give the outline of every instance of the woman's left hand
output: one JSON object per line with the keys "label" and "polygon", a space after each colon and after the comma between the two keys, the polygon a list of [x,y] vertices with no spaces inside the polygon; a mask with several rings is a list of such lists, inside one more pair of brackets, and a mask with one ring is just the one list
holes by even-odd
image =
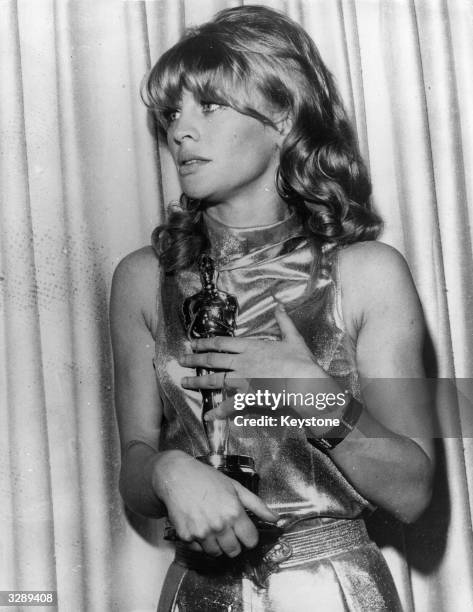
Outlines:
{"label": "woman's left hand", "polygon": [[[274,312],[281,332],[281,341],[270,341],[254,338],[239,338],[220,336],[194,340],[192,344],[194,353],[184,355],[179,361],[182,366],[193,368],[203,368],[213,371],[209,375],[184,377],[181,382],[183,388],[194,389],[219,389],[223,388],[248,390],[248,380],[258,378],[313,378],[326,376],[315,361],[310,350],[282,305],[278,304]],[[232,401],[224,403],[215,416],[222,418],[232,410]],[[224,410],[226,414],[219,414]]]}

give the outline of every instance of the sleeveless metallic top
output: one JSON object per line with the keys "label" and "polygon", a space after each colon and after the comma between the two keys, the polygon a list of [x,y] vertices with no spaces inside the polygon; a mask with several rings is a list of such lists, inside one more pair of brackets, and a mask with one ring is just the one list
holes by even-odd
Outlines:
{"label": "sleeveless metallic top", "polygon": [[[339,381],[342,387],[359,396],[354,344],[348,335],[343,321],[338,273],[338,251],[333,249],[316,254],[295,215],[270,226],[251,228],[230,228],[212,219],[207,214],[205,222],[218,272],[217,287],[238,297],[239,310],[235,335],[277,340],[281,337],[274,315],[276,300],[281,302],[324,371]],[[259,496],[288,524],[305,519],[355,518],[371,506],[348,482],[331,460],[307,441],[308,430],[289,427],[254,427],[242,435],[240,429],[232,424],[229,452],[253,456],[260,479]],[[201,419],[201,393],[181,388],[180,379],[194,372],[177,364],[179,356],[191,350],[185,335],[180,313],[183,300],[201,289],[197,269],[193,268],[174,275],[163,275],[158,303],[158,329],[155,365],[164,411],[159,449],[180,449],[194,456],[206,454],[207,450]]]}

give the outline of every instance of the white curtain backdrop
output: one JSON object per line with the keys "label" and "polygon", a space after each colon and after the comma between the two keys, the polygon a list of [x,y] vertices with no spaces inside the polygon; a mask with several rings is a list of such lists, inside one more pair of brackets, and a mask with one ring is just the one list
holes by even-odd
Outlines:
{"label": "white curtain backdrop", "polygon": [[[176,41],[185,27],[207,20],[220,9],[244,3],[227,0],[0,0],[0,281],[1,291],[0,351],[0,590],[58,590],[60,611],[154,611],[171,550],[160,539],[160,523],[126,514],[117,491],[119,452],[113,405],[107,306],[112,271],[123,255],[149,242],[151,230],[163,217],[165,204],[180,195],[175,170],[163,143],[157,145],[153,126],[139,97],[140,79],[160,54]],[[469,0],[283,0],[262,3],[285,12],[308,29],[337,80],[373,178],[375,204],[387,223],[383,240],[397,247],[408,260],[422,300],[432,344],[430,371],[439,377],[468,379],[472,373],[473,291],[472,262],[473,148],[473,3]],[[463,436],[438,441],[439,465],[433,504],[419,523],[405,530],[380,515],[371,528],[382,542],[407,610],[465,612],[473,609],[473,545],[471,513],[473,498],[473,447],[471,439]],[[466,423],[471,423],[471,403],[450,398],[440,417],[443,423],[467,433]]]}

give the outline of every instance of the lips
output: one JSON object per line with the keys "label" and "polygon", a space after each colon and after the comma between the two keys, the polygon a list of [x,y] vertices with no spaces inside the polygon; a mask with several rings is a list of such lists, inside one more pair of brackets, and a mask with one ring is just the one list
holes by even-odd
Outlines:
{"label": "lips", "polygon": [[178,165],[184,165],[190,162],[199,161],[210,161],[209,159],[202,156],[189,150],[181,150],[178,154],[177,159]]}
{"label": "lips", "polygon": [[190,153],[181,153],[178,157],[178,171],[181,176],[189,174],[199,169],[203,166],[210,162],[212,160]]}
{"label": "lips", "polygon": [[196,159],[192,159],[186,161],[179,165],[186,166],[188,166],[194,164],[204,163],[208,161],[209,160]]}

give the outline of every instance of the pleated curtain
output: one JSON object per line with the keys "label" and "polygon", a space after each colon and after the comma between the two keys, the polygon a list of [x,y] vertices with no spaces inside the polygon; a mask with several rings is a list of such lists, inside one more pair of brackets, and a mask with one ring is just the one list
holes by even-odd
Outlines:
{"label": "pleated curtain", "polygon": [[[220,9],[247,3],[219,0],[0,0],[0,254],[1,316],[0,327],[0,590],[58,590],[60,611],[154,611],[171,551],[161,538],[161,523],[127,513],[118,494],[119,448],[115,421],[107,306],[113,268],[125,254],[149,242],[151,230],[163,218],[166,204],[180,195],[176,174],[165,145],[156,141],[155,128],[139,98],[140,81],[153,62],[177,40],[185,27],[207,20]],[[473,609],[473,540],[471,528],[473,460],[468,393],[472,368],[473,296],[472,261],[473,148],[473,2],[469,0],[290,0],[261,3],[283,11],[307,28],[335,76],[372,175],[375,205],[385,220],[383,240],[399,249],[408,260],[423,304],[431,344],[430,359],[431,374],[445,379],[461,378],[463,394],[450,393],[439,418],[446,428],[455,427],[460,435],[437,440],[439,463],[433,505],[415,526],[404,528],[384,518],[377,528],[407,611],[464,611]]]}

